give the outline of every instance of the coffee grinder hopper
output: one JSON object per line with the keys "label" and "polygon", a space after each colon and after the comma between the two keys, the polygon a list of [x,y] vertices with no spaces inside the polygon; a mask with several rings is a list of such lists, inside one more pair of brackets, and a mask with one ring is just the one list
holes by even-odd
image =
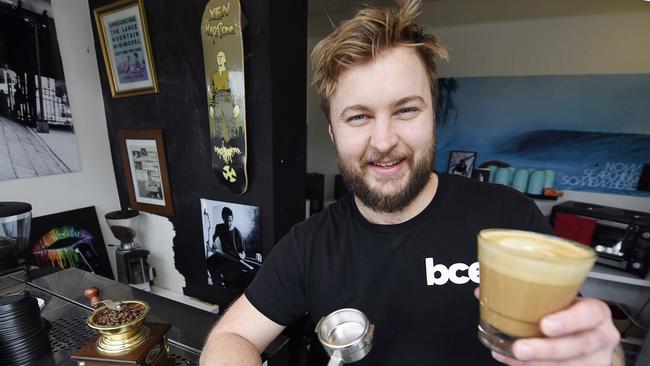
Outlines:
{"label": "coffee grinder hopper", "polygon": [[139,219],[139,212],[135,210],[121,210],[109,212],[105,216],[107,222],[112,233],[117,240],[120,241],[120,250],[130,250],[136,248],[135,240]]}

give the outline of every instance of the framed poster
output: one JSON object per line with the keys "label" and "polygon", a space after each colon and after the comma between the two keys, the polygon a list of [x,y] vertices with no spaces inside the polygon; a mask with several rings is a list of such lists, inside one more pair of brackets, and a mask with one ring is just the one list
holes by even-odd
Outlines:
{"label": "framed poster", "polygon": [[121,153],[121,158],[129,194],[130,203],[133,208],[165,216],[174,216],[166,162],[163,139],[161,130],[156,129],[144,130],[118,130],[118,137]]}
{"label": "framed poster", "polygon": [[477,154],[476,152],[464,151],[451,151],[449,155],[448,172],[450,174],[460,175],[468,177],[471,177],[475,162]]}
{"label": "framed poster", "polygon": [[142,0],[122,0],[93,10],[112,95],[114,98],[158,92],[158,85],[155,72],[144,10]]}
{"label": "framed poster", "polygon": [[263,258],[260,211],[259,207],[206,199],[201,199],[201,213],[203,221],[203,233],[208,283],[210,285],[242,291],[246,288],[262,264]]}
{"label": "framed poster", "polygon": [[29,262],[42,268],[52,267],[61,269],[76,267],[112,279],[113,275],[106,246],[102,235],[96,211],[94,206],[82,208],[32,218],[30,237],[30,246],[33,257]]}

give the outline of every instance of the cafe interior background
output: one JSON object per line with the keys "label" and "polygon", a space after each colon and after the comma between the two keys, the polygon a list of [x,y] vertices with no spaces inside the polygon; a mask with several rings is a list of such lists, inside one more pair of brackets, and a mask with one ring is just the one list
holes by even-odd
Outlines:
{"label": "cafe interior background", "polygon": [[[210,164],[210,145],[200,24],[206,1],[143,1],[159,93],[112,98],[92,10],[112,2],[104,0],[81,2],[52,0],[51,7],[74,132],[74,142],[60,143],[58,148],[77,147],[78,163],[65,174],[0,179],[0,201],[30,202],[34,218],[94,206],[107,253],[115,279],[115,240],[104,217],[107,212],[131,207],[117,131],[128,129],[157,129],[162,130],[173,212],[162,215],[141,210],[136,242],[150,252],[149,261],[156,273],[151,291],[217,313],[242,292],[240,288],[223,288],[207,275],[202,200],[240,205],[255,211],[260,263],[279,239],[311,210],[333,202],[337,196],[335,152],[327,133],[327,124],[309,82],[308,52],[334,25],[351,16],[358,5],[356,1],[286,1],[242,0],[248,151],[248,191],[235,195],[219,184]],[[535,201],[544,213],[550,216],[553,206],[569,200],[650,213],[650,199],[647,176],[650,172],[650,47],[650,2],[639,0],[489,0],[426,0],[419,20],[448,47],[451,60],[438,62],[446,99],[444,116],[439,115],[437,169],[446,172],[451,151],[475,151],[474,169],[488,161],[500,160],[516,166],[555,171],[555,186],[563,192],[557,200],[539,199]],[[585,286],[583,293],[626,304],[632,311],[640,309],[650,296],[650,279],[619,280],[615,269],[612,275],[595,276]],[[25,124],[24,128],[47,140],[45,133]],[[639,320],[650,325],[650,307]],[[18,1],[2,0],[0,6],[15,6]],[[12,123],[4,117],[0,117],[0,127]],[[212,225],[221,221],[215,208]],[[0,155],[5,164],[16,156]],[[7,147],[13,135],[4,134]],[[373,3],[391,4],[388,0]]]}

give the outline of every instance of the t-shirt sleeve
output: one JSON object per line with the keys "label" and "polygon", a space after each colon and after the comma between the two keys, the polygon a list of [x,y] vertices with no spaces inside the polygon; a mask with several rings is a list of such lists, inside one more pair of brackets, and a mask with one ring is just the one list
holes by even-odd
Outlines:
{"label": "t-shirt sleeve", "polygon": [[253,280],[245,291],[245,296],[254,307],[268,318],[276,323],[286,326],[304,315],[307,310],[305,295],[305,264],[304,249],[298,239],[297,228],[293,227],[272,250]]}

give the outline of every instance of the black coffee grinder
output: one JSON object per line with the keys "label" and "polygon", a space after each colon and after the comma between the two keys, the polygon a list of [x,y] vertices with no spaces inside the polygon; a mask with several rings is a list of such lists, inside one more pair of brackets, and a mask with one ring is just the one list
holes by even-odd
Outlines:
{"label": "black coffee grinder", "polygon": [[151,291],[150,282],[152,278],[151,269],[148,260],[149,254],[149,250],[139,249],[135,241],[137,226],[138,226],[139,212],[135,210],[121,210],[107,213],[105,216],[110,229],[115,238],[120,241],[120,245],[115,252],[118,281],[122,282],[146,291]]}
{"label": "black coffee grinder", "polygon": [[25,251],[28,250],[30,234],[31,220],[31,212],[32,208],[30,204],[22,202],[0,202],[0,274],[10,272],[27,262],[20,257],[25,257]]}

